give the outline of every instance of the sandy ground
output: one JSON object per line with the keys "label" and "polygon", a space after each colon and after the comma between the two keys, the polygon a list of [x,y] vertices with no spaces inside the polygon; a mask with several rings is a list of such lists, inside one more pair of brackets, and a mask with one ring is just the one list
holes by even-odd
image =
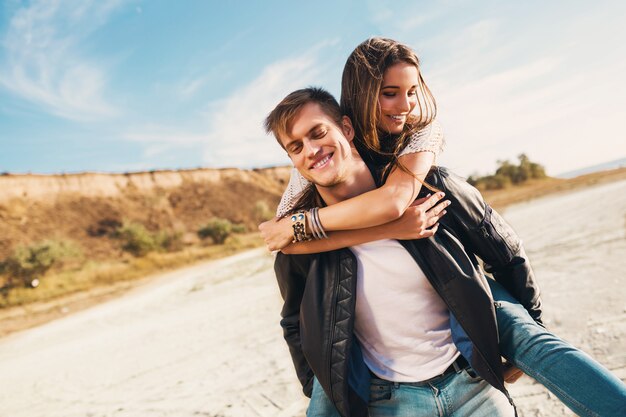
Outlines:
{"label": "sandy ground", "polygon": [[[301,394],[278,323],[281,303],[271,268],[273,259],[261,249],[163,275],[119,298],[36,328],[17,333],[0,340],[0,417],[208,416],[235,417],[258,416],[292,417],[304,415],[306,400]],[[569,194],[546,198],[507,209],[505,216],[523,237],[543,289],[547,323],[558,334],[588,352],[625,381],[626,373],[626,180]],[[510,387],[523,417],[573,415],[539,385],[527,377]]]}

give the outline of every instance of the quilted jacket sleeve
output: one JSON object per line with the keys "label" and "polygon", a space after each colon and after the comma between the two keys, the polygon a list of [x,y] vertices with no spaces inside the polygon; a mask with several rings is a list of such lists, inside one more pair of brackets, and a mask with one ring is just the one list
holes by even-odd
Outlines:
{"label": "quilted jacket sleeve", "polygon": [[302,351],[300,328],[300,308],[312,255],[286,255],[280,252],[276,256],[274,267],[281,295],[284,301],[280,324],[283,329],[283,334],[288,346],[296,370],[297,376],[303,387],[303,392],[307,397],[311,397],[313,381],[313,373]]}
{"label": "quilted jacket sleeve", "polygon": [[437,187],[441,188],[452,203],[447,210],[455,223],[454,228],[460,231],[459,236],[466,248],[484,261],[485,271],[489,273],[511,293],[527,310],[535,321],[543,325],[542,318],[540,291],[530,264],[523,247],[522,241],[509,224],[493,209],[485,202],[479,191],[460,177],[448,171],[444,168],[436,168],[437,175],[431,177]]}

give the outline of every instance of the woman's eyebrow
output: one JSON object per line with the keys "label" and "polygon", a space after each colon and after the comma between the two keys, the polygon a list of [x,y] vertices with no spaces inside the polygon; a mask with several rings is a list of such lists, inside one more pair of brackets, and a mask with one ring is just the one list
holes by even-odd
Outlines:
{"label": "woman's eyebrow", "polygon": [[[392,85],[384,85],[386,86],[382,86],[381,89],[400,89],[400,86]],[[412,88],[416,88],[417,86],[417,84],[415,84],[410,87]]]}

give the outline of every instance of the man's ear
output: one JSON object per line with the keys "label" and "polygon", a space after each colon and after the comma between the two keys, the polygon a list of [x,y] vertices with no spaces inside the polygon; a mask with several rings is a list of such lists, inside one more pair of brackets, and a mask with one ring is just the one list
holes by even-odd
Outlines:
{"label": "man's ear", "polygon": [[344,135],[349,142],[352,143],[355,134],[353,126],[351,121],[349,117],[347,116],[343,116],[342,119],[342,130]]}

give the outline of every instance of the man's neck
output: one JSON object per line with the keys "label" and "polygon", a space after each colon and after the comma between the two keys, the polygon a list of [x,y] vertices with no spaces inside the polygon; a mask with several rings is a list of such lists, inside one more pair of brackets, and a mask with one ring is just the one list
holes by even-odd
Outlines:
{"label": "man's neck", "polygon": [[316,185],[317,190],[324,201],[327,205],[332,205],[359,195],[372,190],[377,187],[368,166],[360,159],[353,161],[347,168],[347,174],[344,181],[331,187],[325,187]]}

